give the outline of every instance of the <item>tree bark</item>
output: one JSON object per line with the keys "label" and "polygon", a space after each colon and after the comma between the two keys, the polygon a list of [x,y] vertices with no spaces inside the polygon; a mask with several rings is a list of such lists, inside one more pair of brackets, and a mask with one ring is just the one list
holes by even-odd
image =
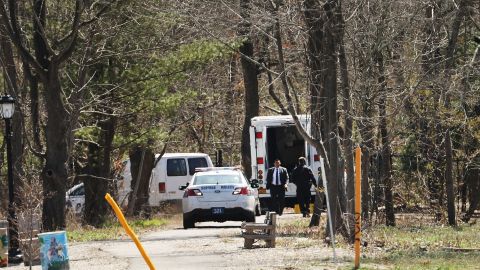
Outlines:
{"label": "tree bark", "polygon": [[39,100],[39,84],[38,77],[32,73],[31,68],[28,63],[24,62],[24,75],[29,84],[30,108],[30,116],[32,128],[33,138],[33,145],[34,149],[40,152],[42,149],[40,125]]}
{"label": "tree bark", "polygon": [[242,132],[241,150],[242,158],[242,165],[247,177],[250,178],[252,174],[251,169],[250,137],[249,133],[249,129],[251,125],[251,118],[259,115],[258,75],[258,66],[250,59],[254,59],[254,48],[250,32],[251,25],[250,21],[251,4],[250,0],[240,0],[240,14],[243,20],[239,27],[239,35],[244,37],[244,41],[239,50],[241,54],[241,64],[243,72],[244,91],[244,104],[245,114]]}
{"label": "tree bark", "polygon": [[342,94],[344,117],[344,126],[343,147],[343,155],[345,160],[346,180],[346,195],[347,211],[352,222],[350,224],[350,241],[354,242],[354,229],[355,231],[354,222],[355,213],[354,202],[354,192],[355,188],[354,175],[354,153],[352,137],[353,123],[351,107],[350,84],[347,59],[346,57],[344,37],[345,22],[343,18],[343,10],[340,9],[337,16],[339,21],[338,48],[339,52],[338,56],[340,69],[340,86],[342,90]]}
{"label": "tree bark", "polygon": [[109,191],[109,185],[111,177],[111,154],[114,134],[115,132],[115,121],[114,117],[108,117],[110,118],[98,121],[99,135],[99,144],[93,143],[89,143],[88,150],[88,164],[87,175],[84,180],[85,190],[85,199],[84,222],[90,225],[98,227],[104,223],[108,207],[107,203],[104,199],[105,194]]}
{"label": "tree bark", "polygon": [[362,172],[361,180],[361,202],[362,220],[367,221],[369,216],[370,202],[370,188],[369,181],[370,159],[371,144],[367,143],[362,146],[362,151],[361,160],[362,164],[361,168]]}
{"label": "tree bark", "polygon": [[445,175],[447,199],[448,222],[450,226],[456,226],[456,222],[455,197],[454,191],[453,170],[453,166],[452,168],[453,160],[452,145],[450,137],[450,132],[451,131],[447,130],[445,145],[446,162]]}
{"label": "tree bark", "polygon": [[[132,192],[129,197],[129,204],[128,208],[129,215],[137,215],[141,213],[141,212],[148,203],[149,197],[149,187],[151,173],[154,166],[155,160],[155,156],[150,148],[137,146],[131,150],[129,154],[132,178],[131,184],[131,188]],[[137,186],[137,181],[139,182]]]}
{"label": "tree bark", "polygon": [[58,65],[51,62],[48,71],[48,80],[44,82],[45,87],[44,96],[48,116],[45,133],[46,141],[46,162],[41,174],[43,182],[43,190],[44,194],[43,205],[43,213],[42,217],[43,223],[43,228],[46,232],[65,228],[65,202],[66,182],[68,175],[68,169],[67,165],[68,159],[68,139],[70,136],[69,115],[65,107],[59,76]]}
{"label": "tree bark", "polygon": [[395,226],[395,220],[393,198],[393,191],[391,158],[390,143],[388,133],[386,104],[387,106],[387,89],[385,73],[384,60],[382,52],[377,52],[376,59],[379,75],[378,81],[380,89],[379,94],[379,102],[380,130],[382,146],[381,162],[380,167],[380,176],[381,180],[385,185],[385,203],[386,225],[389,226]]}
{"label": "tree bark", "polygon": [[[468,187],[469,195],[469,199],[470,205],[463,218],[463,222],[468,222],[471,218],[476,210],[480,207],[480,169],[476,166],[468,166],[466,170],[465,182],[467,183]],[[475,162],[479,162],[479,158],[477,157]]]}
{"label": "tree bark", "polygon": [[[454,192],[453,169],[453,155],[450,131],[447,126],[445,133],[445,143],[444,147],[445,151],[445,182],[446,188],[448,221],[450,226],[456,226],[455,196]],[[462,0],[459,4],[459,9],[456,15],[452,26],[451,37],[450,37],[445,56],[446,60],[445,65],[445,86],[449,87],[453,68],[455,67],[454,55],[455,51],[461,23],[466,13],[467,4],[468,0]],[[445,99],[445,106],[447,110],[450,110],[450,95],[446,90]],[[448,111],[446,115],[449,116]]]}
{"label": "tree bark", "polygon": [[[335,232],[343,225],[339,199],[339,183],[342,179],[338,174],[338,128],[337,105],[337,39],[336,37],[338,24],[336,14],[339,8],[338,1],[328,1],[321,5],[321,4],[313,0],[304,1],[304,18],[308,29],[307,58],[307,62],[309,70],[309,84],[312,101],[311,107],[312,121],[312,136],[321,140],[326,149],[317,149],[318,153],[325,152],[327,185],[333,230]],[[313,213],[315,218],[317,213]]]}

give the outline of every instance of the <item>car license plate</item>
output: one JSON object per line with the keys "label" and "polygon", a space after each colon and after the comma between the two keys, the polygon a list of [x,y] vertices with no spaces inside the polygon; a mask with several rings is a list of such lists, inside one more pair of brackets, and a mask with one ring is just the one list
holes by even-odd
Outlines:
{"label": "car license plate", "polygon": [[224,208],[218,207],[214,208],[212,208],[212,214],[215,215],[223,214],[224,212]]}

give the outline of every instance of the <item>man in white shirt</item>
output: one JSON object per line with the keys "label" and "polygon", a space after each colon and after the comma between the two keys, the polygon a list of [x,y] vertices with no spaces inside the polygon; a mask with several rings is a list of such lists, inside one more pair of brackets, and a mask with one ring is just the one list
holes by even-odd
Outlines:
{"label": "man in white shirt", "polygon": [[274,167],[268,169],[266,181],[266,188],[270,190],[271,202],[269,211],[275,211],[278,215],[282,215],[284,206],[285,198],[285,191],[289,179],[288,172],[286,168],[280,166],[282,162],[277,158],[274,163]]}

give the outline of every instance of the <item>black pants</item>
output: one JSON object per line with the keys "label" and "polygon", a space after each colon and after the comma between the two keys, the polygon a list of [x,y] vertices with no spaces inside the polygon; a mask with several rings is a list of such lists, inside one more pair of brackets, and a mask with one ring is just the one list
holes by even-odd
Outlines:
{"label": "black pants", "polygon": [[309,214],[310,212],[310,200],[311,196],[310,187],[297,187],[297,191],[296,195],[298,203],[299,203],[300,210],[302,214]]}
{"label": "black pants", "polygon": [[270,189],[271,201],[270,211],[274,211],[280,215],[284,214],[283,213],[285,198],[285,187],[282,185],[278,186],[272,185]]}

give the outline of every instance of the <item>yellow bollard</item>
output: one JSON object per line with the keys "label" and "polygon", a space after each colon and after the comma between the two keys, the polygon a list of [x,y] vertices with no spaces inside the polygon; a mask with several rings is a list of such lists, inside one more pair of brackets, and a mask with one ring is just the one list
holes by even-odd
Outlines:
{"label": "yellow bollard", "polygon": [[118,206],[114,200],[110,195],[108,192],[105,196],[105,198],[110,205],[114,211],[122,226],[125,230],[126,232],[134,242],[139,250],[144,259],[151,270],[155,270],[155,268],[149,257],[146,253],[143,247],[138,238],[133,231],[129,226],[123,214]]}
{"label": "yellow bollard", "polygon": [[355,255],[355,269],[358,269],[360,265],[360,251],[361,229],[361,151],[360,147],[356,147],[355,163],[356,161],[355,170],[355,241],[354,245]]}
{"label": "yellow bollard", "polygon": [[[294,212],[295,214],[299,214],[301,213],[299,204],[295,204],[294,207]],[[310,209],[310,213],[313,213],[314,209],[314,204],[310,203],[312,204],[309,204]]]}

